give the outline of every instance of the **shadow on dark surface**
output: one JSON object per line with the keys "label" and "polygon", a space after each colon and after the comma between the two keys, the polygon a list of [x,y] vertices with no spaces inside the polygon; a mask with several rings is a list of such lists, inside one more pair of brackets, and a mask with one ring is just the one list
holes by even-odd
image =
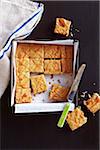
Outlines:
{"label": "shadow on dark surface", "polygon": [[[16,116],[11,112],[11,108],[8,107],[10,100],[10,83],[9,85],[0,101],[1,111],[1,148],[4,150],[8,149],[11,150],[22,149],[20,150],[26,149],[24,150],[30,149],[34,150],[41,149],[45,150],[49,149],[60,150],[58,149],[65,150],[63,149],[72,150],[76,150],[80,149],[85,150],[99,150],[99,112],[94,116],[90,113],[82,106],[86,116],[88,116],[88,121],[85,125],[74,132],[70,130],[67,124],[65,125],[63,129],[59,129],[56,125],[60,115],[60,113],[50,114],[40,115],[42,114],[34,115],[20,116]],[[72,20],[74,24],[80,31],[75,37],[80,40],[80,64],[84,62],[87,64],[87,68],[83,77],[82,82],[80,86],[79,91],[83,91],[87,90],[91,93],[95,91],[98,92],[99,90],[99,86],[98,82],[99,78],[99,24],[99,3],[94,1],[95,2],[69,2],[65,1],[59,2],[49,2],[44,1],[45,9],[42,19],[37,27],[27,39],[50,39],[54,40],[60,38],[58,36],[53,34],[53,24],[56,17],[64,17]]]}

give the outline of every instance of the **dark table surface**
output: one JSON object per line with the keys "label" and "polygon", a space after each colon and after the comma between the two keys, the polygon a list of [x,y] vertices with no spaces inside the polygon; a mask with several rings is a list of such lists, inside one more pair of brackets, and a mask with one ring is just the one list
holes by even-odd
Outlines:
{"label": "dark table surface", "polygon": [[[11,108],[9,107],[10,97],[10,82],[9,85],[5,92],[0,101],[1,111],[1,118],[0,116],[1,124],[1,149],[5,149],[14,150],[19,149],[23,150],[24,149],[30,149],[34,150],[41,149],[52,149],[56,150],[62,149],[60,150],[66,149],[71,150],[75,149],[76,150],[80,149],[85,150],[99,150],[99,113],[98,111],[94,117],[90,112],[89,114],[83,106],[82,109],[84,110],[85,114],[88,118],[88,122],[81,128],[73,132],[72,133],[67,124],[61,129],[57,128],[56,124],[61,113],[39,114],[30,115],[22,116],[16,116],[11,113]],[[70,19],[74,22],[74,26],[78,28],[80,32],[76,34],[76,38],[80,40],[80,59],[79,64],[83,63],[83,62],[87,64],[87,68],[84,75],[79,89],[79,93],[86,90],[91,93],[95,91],[95,92],[99,92],[99,47],[99,2],[92,1],[90,2],[78,2],[80,1],[75,2],[69,1],[71,2],[65,1],[60,2],[48,1],[44,1],[45,6],[45,10],[42,19],[38,25],[32,33],[27,39],[49,39],[53,40],[59,38],[53,34],[53,26],[56,17],[64,17]]]}

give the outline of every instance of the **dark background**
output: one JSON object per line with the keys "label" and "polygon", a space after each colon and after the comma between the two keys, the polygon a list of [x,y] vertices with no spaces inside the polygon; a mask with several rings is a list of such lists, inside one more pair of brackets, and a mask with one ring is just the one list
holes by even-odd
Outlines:
{"label": "dark background", "polygon": [[[88,118],[88,122],[81,128],[73,132],[69,129],[68,125],[65,125],[64,128],[60,129],[56,125],[60,115],[60,113],[38,114],[32,114],[24,116],[17,116],[11,113],[11,108],[9,107],[10,95],[10,82],[9,85],[5,92],[0,101],[1,111],[1,149],[5,150],[7,149],[11,150],[22,149],[20,150],[26,149],[24,150],[30,149],[35,150],[39,149],[48,150],[53,150],[51,149],[58,150],[71,150],[75,149],[76,150],[80,149],[85,150],[99,150],[99,113],[98,111],[94,117],[90,112],[89,114],[83,106],[82,109],[84,110],[85,114]],[[60,2],[54,1],[48,2],[50,1],[44,1],[45,6],[45,10],[42,19],[38,25],[32,33],[27,39],[58,39],[63,37],[58,37],[53,34],[53,29],[56,16],[57,17],[64,17],[73,21],[75,27],[81,31],[74,36],[80,40],[80,64],[84,62],[87,64],[87,68],[82,79],[82,82],[79,89],[79,93],[86,90],[91,93],[94,92],[99,92],[99,34],[99,2],[93,1],[89,2],[85,1],[81,2],[77,1],[73,2],[64,1]]]}

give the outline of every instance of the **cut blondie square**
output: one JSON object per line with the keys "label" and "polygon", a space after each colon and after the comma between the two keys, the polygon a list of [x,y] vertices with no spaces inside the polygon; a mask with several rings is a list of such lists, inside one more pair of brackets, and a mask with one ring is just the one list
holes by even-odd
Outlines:
{"label": "cut blondie square", "polygon": [[100,95],[98,93],[94,93],[91,98],[86,101],[84,101],[84,105],[93,113],[95,113],[100,110]]}
{"label": "cut blondie square", "polygon": [[18,76],[17,74],[16,80],[16,84],[17,86],[21,86],[23,88],[29,88],[30,86],[30,73],[28,72],[22,72],[21,74],[20,72]]}
{"label": "cut blondie square", "polygon": [[16,58],[16,70],[20,72],[27,71],[25,72],[29,71],[29,58],[25,57],[23,58]]}
{"label": "cut blondie square", "polygon": [[87,121],[87,117],[84,116],[84,112],[80,109],[77,107],[78,108],[74,109],[74,111],[68,114],[67,118],[66,119],[67,122],[72,131],[73,131],[78,128],[85,124]]}
{"label": "cut blondie square", "polygon": [[44,46],[39,44],[31,44],[30,47],[30,58],[44,58]]}
{"label": "cut blondie square", "polygon": [[70,27],[71,25],[71,21],[67,20],[63,18],[56,18],[56,23],[55,27],[54,32],[55,33],[64,35],[69,36]]}
{"label": "cut blondie square", "polygon": [[15,93],[16,97],[15,95],[15,100],[17,104],[26,103],[31,103],[32,101],[31,89],[29,88],[24,88],[18,87],[20,88],[16,88],[16,95]]}
{"label": "cut blondie square", "polygon": [[66,45],[64,50],[64,48],[62,49],[61,50],[61,58],[72,59],[73,57],[73,48],[75,48],[71,45],[67,46]]}
{"label": "cut blondie square", "polygon": [[67,95],[69,91],[69,88],[67,88],[58,84],[54,84],[53,83],[52,88],[49,95],[49,99],[54,102],[59,101],[66,101]]}
{"label": "cut blondie square", "polygon": [[43,74],[39,75],[31,76],[31,83],[34,96],[35,95],[39,93],[41,93],[47,90],[47,87],[45,78]]}
{"label": "cut blondie square", "polygon": [[30,72],[41,73],[45,72],[44,71],[44,59],[40,58],[30,58]]}
{"label": "cut blondie square", "polygon": [[61,64],[60,60],[44,60],[44,73],[47,74],[60,74],[61,72]]}
{"label": "cut blondie square", "polygon": [[44,58],[60,58],[60,50],[57,45],[45,45],[44,48]]}
{"label": "cut blondie square", "polygon": [[23,88],[29,88],[30,86],[30,79],[29,64],[29,58],[26,57],[22,58],[18,59],[20,58],[16,58],[16,83],[18,87],[19,85]]}
{"label": "cut blondie square", "polygon": [[72,65],[72,59],[63,59],[61,60],[62,68],[62,73],[72,73],[73,72]]}
{"label": "cut blondie square", "polygon": [[16,54],[17,59],[18,58],[29,57],[29,44],[25,44],[27,43],[23,44],[25,43],[20,43],[17,45]]}

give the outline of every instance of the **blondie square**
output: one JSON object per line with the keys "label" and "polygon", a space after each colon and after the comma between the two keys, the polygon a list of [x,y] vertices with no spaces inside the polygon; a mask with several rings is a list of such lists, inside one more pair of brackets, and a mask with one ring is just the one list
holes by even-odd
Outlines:
{"label": "blondie square", "polygon": [[49,95],[49,99],[55,102],[56,101],[66,101],[67,96],[69,89],[70,88],[67,88],[58,84],[54,84],[53,83],[52,88]]}
{"label": "blondie square", "polygon": [[30,57],[31,58],[44,58],[44,46],[39,44],[31,44],[30,47],[30,55],[29,53]]}
{"label": "blondie square", "polygon": [[57,45],[45,45],[44,48],[44,58],[60,58],[60,50]]}
{"label": "blondie square", "polygon": [[66,45],[64,50],[63,48],[61,51],[61,58],[72,59],[73,57],[73,46],[71,45],[67,46]]}
{"label": "blondie square", "polygon": [[21,74],[20,72],[18,76],[17,74],[16,81],[16,86],[21,86],[23,88],[29,88],[30,86],[30,73],[28,72],[22,72]]}
{"label": "blondie square", "polygon": [[67,122],[72,131],[80,127],[87,122],[87,117],[84,116],[84,113],[81,109],[77,108],[75,109],[74,110],[74,111],[68,114],[68,115],[66,119]]}
{"label": "blondie square", "polygon": [[41,93],[47,90],[47,87],[45,78],[43,74],[39,75],[33,76],[31,76],[31,83],[33,91],[34,96],[35,95],[39,93]]}
{"label": "blondie square", "polygon": [[100,95],[96,93],[94,93],[91,98],[86,101],[84,101],[84,105],[93,113],[95,113],[100,110]]}
{"label": "blondie square", "polygon": [[62,68],[62,73],[72,73],[73,72],[72,65],[72,59],[63,59],[61,60]]}
{"label": "blondie square", "polygon": [[16,58],[16,86],[21,86],[23,88],[29,88],[30,86],[30,79],[29,64],[29,58],[27,58],[26,56],[23,58],[18,59],[20,58]]}
{"label": "blondie square", "polygon": [[25,57],[23,58],[16,58],[16,70],[20,71],[18,72],[29,71],[29,58]]}
{"label": "blondie square", "polygon": [[16,54],[17,59],[18,58],[29,57],[29,44],[25,44],[27,43],[23,44],[25,43],[20,43],[17,45]]}
{"label": "blondie square", "polygon": [[61,64],[60,60],[44,60],[44,73],[47,74],[60,74],[61,72]]}
{"label": "blondie square", "polygon": [[40,58],[30,58],[30,72],[33,72],[40,73],[44,72],[44,59]]}
{"label": "blondie square", "polygon": [[16,93],[15,100],[17,104],[24,103],[31,103],[32,102],[31,89],[29,88],[24,88],[18,87],[20,88],[16,88]]}
{"label": "blondie square", "polygon": [[56,23],[55,27],[54,32],[55,33],[64,35],[69,36],[70,27],[71,25],[71,21],[67,20],[63,18],[56,18]]}

